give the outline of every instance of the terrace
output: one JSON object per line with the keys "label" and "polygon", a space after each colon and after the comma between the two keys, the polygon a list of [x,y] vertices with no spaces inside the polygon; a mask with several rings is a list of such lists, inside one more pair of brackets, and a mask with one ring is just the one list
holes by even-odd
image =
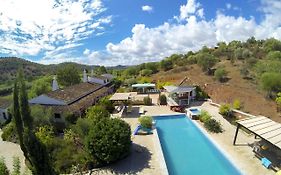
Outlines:
{"label": "terrace", "polygon": [[[219,114],[219,109],[208,102],[200,103],[192,103],[193,107],[208,111],[214,118],[220,122],[224,131],[223,133],[217,134],[206,132],[203,126],[199,121],[195,121],[196,125],[210,138],[211,138],[222,151],[237,167],[244,174],[258,174],[271,175],[275,174],[274,171],[267,169],[263,167],[260,160],[256,158],[250,145],[259,140],[260,139],[255,139],[254,135],[249,135],[243,131],[239,133],[239,137],[237,139],[237,145],[233,147],[232,143],[236,127],[230,123]],[[106,170],[110,170],[111,174],[124,174],[128,173],[139,174],[165,174],[161,159],[161,155],[157,146],[156,145],[160,143],[155,137],[155,133],[152,135],[137,135],[132,138],[133,143],[132,154],[124,160],[105,168]],[[144,110],[147,111],[146,115],[154,116],[172,114],[180,114],[170,110],[169,106],[160,106],[154,105],[152,106],[144,106]],[[122,119],[129,123],[131,126],[132,132],[137,127],[138,123],[139,113],[138,113],[140,106],[135,105],[133,108],[131,113],[122,115]]]}

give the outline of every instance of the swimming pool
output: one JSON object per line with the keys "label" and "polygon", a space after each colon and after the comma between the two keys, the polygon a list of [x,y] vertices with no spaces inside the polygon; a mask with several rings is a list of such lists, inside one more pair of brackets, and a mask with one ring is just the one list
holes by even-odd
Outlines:
{"label": "swimming pool", "polygon": [[157,116],[153,118],[156,120],[156,127],[166,163],[168,170],[170,175],[184,175],[188,174],[193,175],[242,175],[221,152],[217,148],[197,127],[191,120],[184,115],[175,115],[173,116]]}

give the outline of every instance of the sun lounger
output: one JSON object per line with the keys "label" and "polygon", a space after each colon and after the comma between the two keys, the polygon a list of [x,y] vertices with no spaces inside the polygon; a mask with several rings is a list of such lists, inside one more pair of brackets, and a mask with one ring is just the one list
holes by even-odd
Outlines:
{"label": "sun lounger", "polygon": [[139,114],[144,114],[144,109],[145,108],[141,107],[139,109]]}
{"label": "sun lounger", "polygon": [[264,166],[269,169],[271,169],[276,172],[278,171],[278,169],[274,164],[273,166],[272,162],[265,157],[258,151],[257,152],[254,148],[253,152],[254,152],[256,157],[261,160],[263,166]]}
{"label": "sun lounger", "polygon": [[267,158],[263,157],[261,160],[262,164],[263,165],[267,168],[270,168],[271,164],[272,164],[271,161],[270,162]]}

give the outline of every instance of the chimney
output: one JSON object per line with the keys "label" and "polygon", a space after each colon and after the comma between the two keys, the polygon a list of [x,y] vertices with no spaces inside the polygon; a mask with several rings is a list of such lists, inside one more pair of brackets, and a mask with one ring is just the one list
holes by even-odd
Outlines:
{"label": "chimney", "polygon": [[92,68],[91,73],[91,77],[95,76],[94,75],[94,70]]}
{"label": "chimney", "polygon": [[84,68],[83,75],[83,82],[88,82],[87,74],[85,69]]}
{"label": "chimney", "polygon": [[58,82],[57,84],[56,76],[53,77],[52,87],[52,91],[55,91],[59,89]]}

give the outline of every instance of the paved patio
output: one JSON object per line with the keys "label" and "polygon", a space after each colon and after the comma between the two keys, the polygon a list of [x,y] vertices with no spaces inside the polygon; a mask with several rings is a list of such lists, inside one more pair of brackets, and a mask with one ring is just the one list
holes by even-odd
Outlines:
{"label": "paved patio", "polygon": [[[237,145],[235,146],[232,145],[233,139],[235,132],[236,127],[232,125],[226,120],[218,113],[218,108],[209,104],[209,102],[205,102],[203,103],[199,103],[195,106],[208,111],[213,117],[221,123],[224,130],[224,132],[219,134],[209,133],[206,132],[213,140],[222,150],[226,155],[237,167],[243,174],[250,175],[255,175],[259,174],[266,175],[275,175],[274,171],[267,169],[261,165],[261,161],[255,157],[251,147],[247,144],[252,144],[255,140],[253,135],[249,135],[242,131],[239,132],[237,140]],[[144,136],[140,136],[138,135],[133,138],[133,143],[136,145],[140,145],[145,148],[144,153],[140,153],[136,159],[140,158],[148,161],[147,164],[143,162],[139,162],[143,169],[137,169],[140,171],[135,171],[135,174],[159,174],[161,171],[159,167],[158,156],[154,147],[152,135]],[[146,111],[145,115],[151,115],[151,116],[167,114],[178,114],[170,110],[168,106],[144,106],[144,110]],[[135,105],[134,109],[135,111],[127,116],[123,116],[123,119],[129,123],[134,131],[138,123],[138,113],[139,107]],[[121,163],[123,168],[128,170],[132,169],[132,164],[136,165],[136,160],[130,158],[124,160],[114,167],[118,167]],[[198,121],[196,121],[201,128],[206,131],[202,124]],[[132,153],[132,157],[134,157],[136,153]],[[122,172],[128,172],[127,170]],[[147,157],[148,153],[150,155]]]}
{"label": "paved patio", "polygon": [[[234,163],[244,174],[249,175],[256,175],[260,174],[265,175],[273,175],[275,174],[273,170],[269,170],[264,167],[263,166],[258,158],[256,158],[249,144],[251,144],[256,140],[253,135],[249,135],[241,130],[239,131],[236,143],[238,144],[235,146],[232,144],[236,128],[235,126],[231,124],[219,114],[219,109],[216,107],[209,104],[209,102],[206,102],[199,106],[198,107],[207,111],[218,121],[222,124],[223,131],[225,132],[217,134],[212,133],[208,133],[210,136],[228,156]],[[198,121],[199,125],[203,128],[203,125]]]}

